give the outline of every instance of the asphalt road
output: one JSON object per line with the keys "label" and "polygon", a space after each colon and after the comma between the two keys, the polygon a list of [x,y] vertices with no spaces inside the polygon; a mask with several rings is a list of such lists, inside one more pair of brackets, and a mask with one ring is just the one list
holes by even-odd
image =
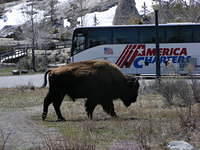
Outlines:
{"label": "asphalt road", "polygon": [[[24,75],[8,76],[0,76],[0,88],[14,88],[22,86],[27,86],[32,85],[36,87],[41,87],[44,81],[44,74],[36,74],[34,75]],[[140,88],[141,87],[142,87],[144,80],[145,82],[144,86],[145,85],[151,83],[153,81],[155,81],[153,76],[145,76],[141,77],[138,77],[143,80],[139,80],[141,84]],[[172,76],[168,76],[170,77],[163,77],[163,79],[171,79],[175,78]],[[196,76],[195,79],[200,79],[200,76]],[[189,78],[182,77],[181,79],[186,79],[188,80]]]}
{"label": "asphalt road", "polygon": [[0,88],[13,88],[17,87],[24,86],[32,85],[36,87],[41,87],[44,81],[44,74],[38,74],[34,75],[24,75],[8,76],[1,76],[0,79]]}

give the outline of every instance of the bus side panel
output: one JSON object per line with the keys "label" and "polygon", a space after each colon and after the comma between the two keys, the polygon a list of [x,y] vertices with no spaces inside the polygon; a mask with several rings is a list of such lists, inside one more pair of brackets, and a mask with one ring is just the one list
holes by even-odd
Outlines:
{"label": "bus side panel", "polygon": [[[103,45],[91,48],[81,52],[73,56],[74,62],[86,60],[98,59],[102,59],[110,61],[118,65],[124,73],[139,74],[156,74],[156,59],[155,54],[156,56],[155,44],[119,44],[117,45]],[[200,43],[172,43],[170,44],[160,44],[160,53],[161,73],[162,75],[167,74],[176,74],[174,73],[183,74],[191,73],[200,74]]]}

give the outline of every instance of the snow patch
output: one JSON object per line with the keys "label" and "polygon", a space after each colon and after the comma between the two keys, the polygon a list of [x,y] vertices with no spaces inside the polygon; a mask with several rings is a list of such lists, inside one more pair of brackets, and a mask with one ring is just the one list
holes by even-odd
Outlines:
{"label": "snow patch", "polygon": [[[24,23],[29,20],[30,20],[30,16],[24,13],[25,11],[30,10],[30,6],[28,7],[25,5],[28,3],[24,2],[22,3],[11,7],[7,9],[7,11],[4,16],[0,19],[0,29],[7,25],[19,25]],[[117,6],[115,6],[103,12],[98,12],[90,13],[84,16],[83,18],[84,26],[93,26],[94,24],[94,18],[96,14],[97,24],[99,26],[103,26],[112,25],[113,20]],[[151,11],[152,11],[152,0],[135,0],[137,9],[139,9],[138,10],[140,14],[145,1],[148,10]],[[39,13],[36,15],[35,16],[35,21],[40,21],[44,16],[44,11],[39,10],[35,10]],[[59,4],[60,5],[68,3],[74,0],[58,0]],[[65,22],[65,26],[69,26],[70,24],[66,19]],[[80,18],[78,18],[78,21],[80,21]]]}
{"label": "snow patch", "polygon": [[[31,6],[27,6],[27,3],[24,2],[24,3],[19,4],[15,6],[13,6],[7,9],[7,11],[4,15],[2,19],[0,19],[0,28],[1,30],[4,26],[9,25],[19,25],[23,24],[27,21],[30,20],[30,16],[25,13],[26,12],[31,10]],[[33,10],[37,12],[36,16],[35,14],[34,17],[35,21],[38,22],[44,17],[44,11],[38,10]]]}
{"label": "snow patch", "polygon": [[[112,23],[115,13],[117,6],[115,6],[111,8],[106,11],[102,12],[97,12],[86,14],[83,18],[83,26],[94,26],[95,24],[95,20],[94,22],[95,19],[94,19],[96,15],[97,22],[96,20],[97,24],[95,25],[99,26],[107,26],[112,25]],[[78,20],[80,23],[81,18],[79,16]]]}

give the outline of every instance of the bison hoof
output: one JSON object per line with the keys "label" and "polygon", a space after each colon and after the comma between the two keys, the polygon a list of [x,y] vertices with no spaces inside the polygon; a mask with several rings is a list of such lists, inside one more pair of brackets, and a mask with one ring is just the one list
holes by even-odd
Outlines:
{"label": "bison hoof", "polygon": [[65,122],[67,120],[64,118],[59,118],[55,121],[58,122]]}
{"label": "bison hoof", "polygon": [[111,116],[113,117],[111,118],[118,120],[119,118],[116,114]]}
{"label": "bison hoof", "polygon": [[42,117],[43,122],[46,118],[47,114],[45,113],[44,114],[43,112]]}

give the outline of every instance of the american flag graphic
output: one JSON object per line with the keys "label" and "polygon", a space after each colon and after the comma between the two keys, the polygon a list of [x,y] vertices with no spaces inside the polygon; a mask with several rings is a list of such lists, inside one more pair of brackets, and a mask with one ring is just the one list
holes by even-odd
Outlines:
{"label": "american flag graphic", "polygon": [[104,50],[104,54],[107,55],[112,55],[113,53],[113,49],[111,48],[105,47]]}
{"label": "american flag graphic", "polygon": [[123,68],[125,66],[127,68],[129,68],[132,63],[133,63],[134,59],[138,56],[144,56],[145,54],[145,45],[143,44],[128,44],[124,49],[121,54],[119,58],[117,59],[116,64],[121,68]]}

